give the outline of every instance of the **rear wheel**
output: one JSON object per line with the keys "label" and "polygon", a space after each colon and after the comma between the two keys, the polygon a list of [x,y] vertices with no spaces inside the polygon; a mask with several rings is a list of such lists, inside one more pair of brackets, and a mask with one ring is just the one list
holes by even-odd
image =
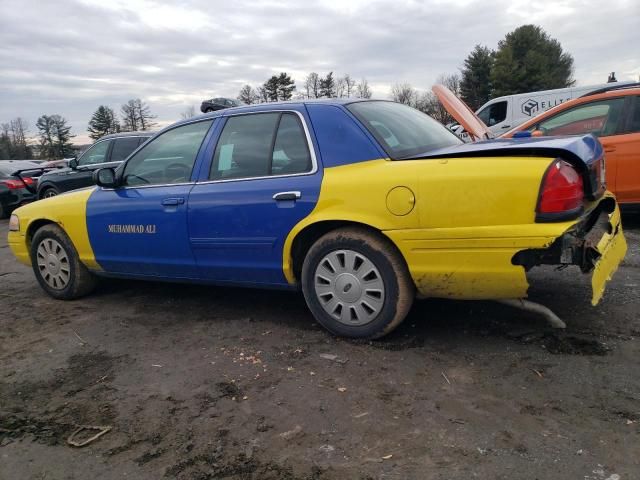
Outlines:
{"label": "rear wheel", "polygon": [[50,198],[58,195],[60,193],[59,192],[56,188],[52,187],[47,187],[42,191],[40,195],[40,199]]}
{"label": "rear wheel", "polygon": [[37,230],[33,237],[31,245],[31,252],[32,268],[41,287],[51,296],[58,299],[71,300],[90,293],[95,287],[96,279],[80,261],[78,254],[70,239],[62,229],[56,225],[47,225]]}
{"label": "rear wheel", "polygon": [[401,255],[390,241],[363,228],[347,227],[327,233],[312,246],[305,258],[302,271],[302,287],[307,304],[318,322],[334,334],[354,338],[380,338],[395,329],[405,318],[413,302],[415,289],[407,267]]}
{"label": "rear wheel", "polygon": [[206,110],[205,108],[205,113],[210,113],[214,111],[214,109],[212,108],[207,108]]}

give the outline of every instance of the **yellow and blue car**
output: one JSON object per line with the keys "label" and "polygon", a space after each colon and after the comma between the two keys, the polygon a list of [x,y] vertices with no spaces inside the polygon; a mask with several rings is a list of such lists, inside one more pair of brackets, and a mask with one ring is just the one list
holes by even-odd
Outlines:
{"label": "yellow and blue car", "polygon": [[59,299],[73,299],[91,292],[100,276],[273,288],[301,289],[313,316],[333,334],[374,339],[392,331],[407,315],[415,296],[460,299],[519,299],[527,296],[527,271],[538,265],[575,265],[592,276],[594,305],[626,252],[618,205],[604,185],[604,159],[601,145],[593,136],[485,141],[466,145],[439,123],[417,110],[393,102],[350,99],[277,103],[230,108],[177,123],[159,132],[116,169],[102,168],[94,174],[97,185],[17,208],[10,220],[9,245],[18,260],[31,266],[39,283],[48,294]]}

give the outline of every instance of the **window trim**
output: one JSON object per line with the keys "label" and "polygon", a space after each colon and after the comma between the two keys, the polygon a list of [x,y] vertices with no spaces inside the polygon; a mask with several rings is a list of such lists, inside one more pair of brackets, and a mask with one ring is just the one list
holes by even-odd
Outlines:
{"label": "window trim", "polygon": [[[239,116],[264,114],[269,113],[293,113],[297,115],[302,125],[311,159],[311,170],[301,173],[247,177],[227,179],[221,179],[213,180],[209,179],[194,182],[198,185],[243,181],[258,180],[282,178],[313,175],[319,171],[318,164],[313,144],[306,121],[301,112],[291,109],[282,109],[270,110],[236,113],[224,116],[225,122],[222,126],[214,147],[209,170],[213,167],[213,157],[217,148],[223,130],[226,125],[227,119]],[[274,141],[277,136],[278,128],[275,128]],[[281,117],[278,122],[278,127],[280,123]]]}
{"label": "window trim", "polygon": [[[527,129],[531,131],[539,130],[541,124],[557,117],[576,110],[580,108],[587,107],[597,103],[616,101],[620,99],[623,100],[621,113],[618,119],[614,133],[607,135],[599,135],[595,138],[606,137],[610,137],[624,134],[627,122],[626,119],[626,113],[628,110],[628,106],[627,97],[623,96],[613,96],[608,98],[591,99],[591,101],[582,102],[567,109],[558,112],[543,119],[541,119],[535,124]],[[571,136],[582,135],[586,135],[590,133],[579,133],[575,134],[566,134]],[[608,117],[609,112],[607,112]]]}

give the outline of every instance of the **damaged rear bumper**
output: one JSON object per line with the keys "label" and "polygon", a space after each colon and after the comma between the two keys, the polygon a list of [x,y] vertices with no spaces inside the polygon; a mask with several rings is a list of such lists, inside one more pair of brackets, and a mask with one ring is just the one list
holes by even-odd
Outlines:
{"label": "damaged rear bumper", "polygon": [[620,211],[613,197],[607,196],[600,201],[595,208],[588,213],[576,224],[553,242],[549,247],[542,249],[529,249],[520,251],[513,256],[512,264],[523,266],[527,271],[537,265],[554,265],[561,266],[578,265],[583,273],[592,273],[592,304],[596,305],[602,297],[606,284],[611,278],[626,254],[627,246],[622,230]]}

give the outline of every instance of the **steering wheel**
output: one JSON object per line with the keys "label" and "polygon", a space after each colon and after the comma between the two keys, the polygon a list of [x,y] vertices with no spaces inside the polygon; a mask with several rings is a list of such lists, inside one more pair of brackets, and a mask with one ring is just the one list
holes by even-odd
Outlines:
{"label": "steering wheel", "polygon": [[182,181],[182,180],[186,181],[190,178],[191,172],[191,168],[184,164],[180,163],[173,163],[166,166],[164,170],[165,177],[169,182]]}

